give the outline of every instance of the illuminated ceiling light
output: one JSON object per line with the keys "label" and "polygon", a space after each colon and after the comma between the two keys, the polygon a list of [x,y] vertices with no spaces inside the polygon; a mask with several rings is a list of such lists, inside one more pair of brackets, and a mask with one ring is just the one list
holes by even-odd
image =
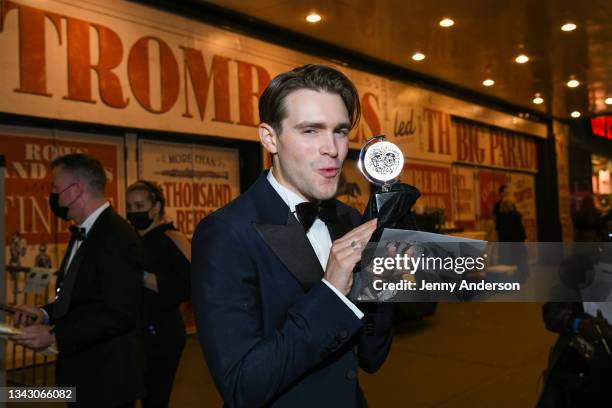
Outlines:
{"label": "illuminated ceiling light", "polygon": [[494,85],[495,83],[495,81],[491,79],[486,79],[481,83],[485,86],[489,87]]}
{"label": "illuminated ceiling light", "polygon": [[419,52],[417,52],[412,55],[412,59],[415,61],[421,61],[425,59],[426,57],[423,53]]}
{"label": "illuminated ceiling light", "polygon": [[567,83],[566,85],[571,88],[575,88],[579,86],[580,84],[580,82],[578,80],[574,79],[570,79]]}
{"label": "illuminated ceiling light", "polygon": [[311,13],[305,18],[307,22],[312,23],[316,23],[320,21],[321,21],[322,17],[319,14],[315,13]]}
{"label": "illuminated ceiling light", "polygon": [[533,99],[533,103],[538,105],[543,103],[544,101],[544,100],[539,93],[536,93],[535,97]]}
{"label": "illuminated ceiling light", "polygon": [[604,103],[608,105],[612,105],[612,97],[607,97],[604,101]]}
{"label": "illuminated ceiling light", "polygon": [[454,20],[453,20],[449,18],[443,18],[439,23],[440,26],[446,28],[452,27],[455,24]]}
{"label": "illuminated ceiling light", "polygon": [[581,115],[582,114],[578,111],[572,111],[574,112],[570,112],[572,113],[570,114],[572,118],[579,118]]}
{"label": "illuminated ceiling light", "polygon": [[524,54],[520,54],[515,58],[515,62],[520,63],[518,64],[523,64],[529,61],[529,57],[528,56]]}
{"label": "illuminated ceiling light", "polygon": [[577,28],[576,24],[569,22],[563,25],[562,25],[561,29],[566,32],[569,32],[574,30]]}

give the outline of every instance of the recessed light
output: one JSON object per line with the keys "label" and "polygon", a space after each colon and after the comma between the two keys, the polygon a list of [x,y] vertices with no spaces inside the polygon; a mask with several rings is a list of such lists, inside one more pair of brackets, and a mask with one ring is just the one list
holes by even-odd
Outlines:
{"label": "recessed light", "polygon": [[443,18],[439,23],[440,26],[446,28],[453,26],[455,22],[452,19],[448,18]]}
{"label": "recessed light", "polygon": [[529,61],[529,57],[528,56],[524,54],[520,54],[515,58],[515,62],[520,63],[518,64],[523,64]]}
{"label": "recessed light", "polygon": [[485,86],[489,87],[494,85],[495,83],[495,81],[491,79],[486,79],[481,83]]}
{"label": "recessed light", "polygon": [[544,101],[544,100],[538,92],[533,99],[533,103],[538,105],[543,103]]}
{"label": "recessed light", "polygon": [[575,88],[579,86],[580,84],[580,82],[579,81],[575,79],[572,79],[568,81],[566,85],[571,88]]}
{"label": "recessed light", "polygon": [[563,25],[562,25],[561,29],[564,31],[569,32],[574,30],[577,28],[576,24],[569,22]]}
{"label": "recessed light", "polygon": [[578,111],[572,111],[574,112],[570,112],[572,113],[570,114],[572,118],[579,118],[581,115],[582,114]]}
{"label": "recessed light", "polygon": [[604,103],[608,105],[612,105],[612,97],[607,97],[604,101]]}
{"label": "recessed light", "polygon": [[319,14],[315,13],[311,13],[305,18],[307,22],[312,23],[316,23],[320,21],[321,21],[322,17]]}
{"label": "recessed light", "polygon": [[412,59],[415,61],[421,61],[425,59],[426,57],[423,53],[419,52],[417,52],[412,55]]}

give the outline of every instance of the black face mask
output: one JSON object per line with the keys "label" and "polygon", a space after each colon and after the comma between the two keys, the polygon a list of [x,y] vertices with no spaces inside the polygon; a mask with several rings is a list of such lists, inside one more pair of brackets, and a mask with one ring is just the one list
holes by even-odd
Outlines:
{"label": "black face mask", "polygon": [[128,221],[138,230],[146,230],[153,223],[153,219],[149,218],[148,211],[143,211],[139,212],[128,212],[127,217]]}
{"label": "black face mask", "polygon": [[67,221],[69,220],[68,216],[69,206],[59,206],[59,198],[60,194],[64,192],[75,184],[71,184],[71,185],[65,188],[62,192],[58,193],[50,193],[49,198],[49,204],[52,211],[57,217]]}

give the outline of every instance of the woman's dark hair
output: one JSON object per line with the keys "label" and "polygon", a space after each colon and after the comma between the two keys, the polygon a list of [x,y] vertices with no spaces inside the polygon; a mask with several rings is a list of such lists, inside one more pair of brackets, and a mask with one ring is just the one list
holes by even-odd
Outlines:
{"label": "woman's dark hair", "polygon": [[158,183],[151,181],[141,179],[137,181],[132,184],[127,188],[127,192],[130,193],[136,191],[143,191],[147,192],[149,196],[149,200],[154,204],[158,202],[160,203],[160,208],[159,215],[160,217],[164,215],[165,205],[165,199],[162,187]]}
{"label": "woman's dark hair", "polygon": [[282,122],[287,116],[284,100],[290,93],[301,89],[305,89],[336,94],[340,96],[348,112],[352,129],[358,124],[361,113],[360,103],[357,91],[353,83],[341,72],[333,68],[323,65],[308,64],[283,73],[273,78],[264,91],[259,100],[259,113],[260,121],[271,126],[277,134],[282,134]]}

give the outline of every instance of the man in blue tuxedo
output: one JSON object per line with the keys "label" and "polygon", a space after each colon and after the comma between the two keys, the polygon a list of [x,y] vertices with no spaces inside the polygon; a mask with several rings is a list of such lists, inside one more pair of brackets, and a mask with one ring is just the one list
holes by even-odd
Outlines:
{"label": "man in blue tuxedo", "polygon": [[227,407],[367,407],[357,379],[358,366],[372,374],[382,365],[391,347],[391,304],[366,304],[357,306],[347,298],[353,284],[353,269],[360,259],[362,251],[376,227],[376,219],[362,224],[359,212],[335,199],[342,166],[348,150],[348,133],[357,124],[360,114],[359,95],[350,80],[336,69],[319,65],[307,65],[279,75],[269,83],[259,102],[261,144],[272,154],[273,168],[261,176],[246,193],[200,222],[194,236],[192,250],[193,301],[200,343],[213,377]]}

